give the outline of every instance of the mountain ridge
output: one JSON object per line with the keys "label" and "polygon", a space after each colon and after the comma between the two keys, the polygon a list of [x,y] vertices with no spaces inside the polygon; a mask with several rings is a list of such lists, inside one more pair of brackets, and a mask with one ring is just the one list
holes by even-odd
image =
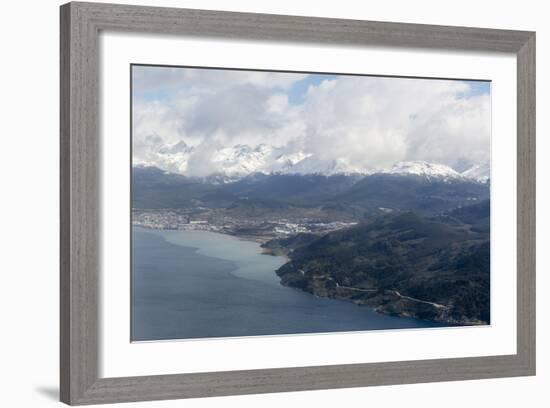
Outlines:
{"label": "mountain ridge", "polygon": [[243,207],[258,206],[267,208],[286,206],[306,208],[330,208],[359,218],[391,211],[413,210],[422,214],[437,214],[443,211],[474,203],[489,197],[489,185],[464,178],[439,178],[411,175],[379,173],[368,175],[345,175],[341,174],[326,176],[315,174],[271,174],[255,173],[234,181],[197,179],[163,171],[157,168],[145,167],[134,167],[132,182],[133,207],[143,209],[174,208],[194,206],[217,207]]}
{"label": "mountain ridge", "polygon": [[155,156],[145,160],[134,159],[137,166],[152,167],[158,167],[165,171],[198,178],[216,178],[221,182],[235,182],[253,173],[272,174],[316,174],[328,176],[341,174],[348,175],[367,175],[380,173],[389,174],[413,175],[441,179],[455,179],[464,178],[482,182],[488,182],[490,170],[489,162],[476,164],[461,173],[444,164],[419,160],[400,161],[387,168],[372,168],[367,165],[358,165],[342,158],[328,160],[320,159],[317,155],[299,150],[288,153],[284,148],[263,144],[252,146],[242,144],[214,149],[204,152],[198,147],[189,146],[185,142],[181,141],[158,150]]}

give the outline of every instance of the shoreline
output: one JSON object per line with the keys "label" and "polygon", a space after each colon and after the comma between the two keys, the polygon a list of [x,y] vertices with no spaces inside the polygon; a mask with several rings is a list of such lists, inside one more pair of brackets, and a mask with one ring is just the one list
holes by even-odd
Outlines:
{"label": "shoreline", "polygon": [[[435,305],[435,303],[412,298],[401,294],[395,290],[380,290],[376,289],[368,290],[363,290],[356,288],[338,286],[335,291],[318,292],[314,291],[310,291],[300,287],[291,285],[280,276],[282,286],[294,288],[301,291],[318,297],[348,302],[356,305],[360,307],[367,307],[379,314],[392,316],[402,318],[410,318],[421,321],[440,324],[444,327],[461,327],[488,326],[490,323],[482,321],[460,320],[447,317],[445,313],[437,315],[432,319],[423,318],[408,311],[396,311],[394,306],[403,300]],[[359,299],[355,298],[350,292],[356,291],[373,292],[374,294],[373,298]],[[387,296],[390,295],[395,296],[395,302],[380,302],[374,303],[373,300],[378,298],[378,296]],[[444,305],[437,305],[437,309],[443,309],[446,311],[448,307]]]}
{"label": "shoreline", "polygon": [[[445,325],[444,327],[473,326],[480,326],[487,325],[490,323],[481,322],[461,321],[441,319],[424,319],[407,312],[397,312],[386,309],[388,305],[378,304],[370,304],[368,300],[363,300],[353,299],[353,297],[348,295],[333,293],[328,292],[324,294],[315,293],[296,286],[290,285],[278,274],[277,269],[272,272],[277,276],[280,285],[286,287],[299,290],[300,291],[317,297],[352,303],[360,307],[367,307],[377,313],[382,315],[386,315],[400,318],[411,319],[427,322]],[[229,236],[245,242],[253,242],[259,245],[259,254],[269,256],[285,258],[285,264],[292,260],[283,252],[274,251],[270,248],[265,247],[262,245],[276,237],[261,237],[246,235],[239,235],[224,231],[212,229],[198,228],[157,228],[136,224],[132,224],[132,228],[137,227],[147,230],[168,231],[200,231],[220,234]],[[338,289],[345,289],[343,286]],[[352,291],[354,289],[348,288]]]}
{"label": "shoreline", "polygon": [[253,242],[257,243],[261,245],[277,237],[266,237],[246,235],[238,235],[227,231],[215,229],[197,228],[157,228],[149,226],[138,224],[132,223],[132,228],[137,227],[142,228],[147,230],[170,231],[199,231],[215,233],[231,236],[244,241]]}
{"label": "shoreline", "polygon": [[[285,264],[292,260],[283,252],[279,253],[272,250],[263,246],[267,242],[276,238],[270,238],[266,237],[260,238],[247,235],[238,235],[222,231],[206,229],[184,228],[155,228],[136,224],[132,224],[132,228],[137,227],[142,228],[146,230],[169,231],[200,231],[220,234],[230,236],[242,241],[249,242],[253,242],[259,245],[259,253],[262,255],[285,258]],[[278,277],[281,284],[283,286],[281,278],[277,274],[275,269],[274,272],[277,277]]]}

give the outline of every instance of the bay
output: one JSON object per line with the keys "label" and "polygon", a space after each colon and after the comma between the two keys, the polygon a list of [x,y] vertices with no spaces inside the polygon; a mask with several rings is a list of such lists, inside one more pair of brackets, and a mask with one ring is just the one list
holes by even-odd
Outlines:
{"label": "bay", "polygon": [[438,327],[437,323],[380,314],[368,307],[341,300],[320,298],[294,288],[282,286],[275,271],[288,260],[284,257],[265,255],[258,243],[242,240],[232,236],[206,231],[184,230],[158,230],[132,227],[132,294],[131,299],[132,341],[172,340],[179,339],[335,332],[349,331]]}

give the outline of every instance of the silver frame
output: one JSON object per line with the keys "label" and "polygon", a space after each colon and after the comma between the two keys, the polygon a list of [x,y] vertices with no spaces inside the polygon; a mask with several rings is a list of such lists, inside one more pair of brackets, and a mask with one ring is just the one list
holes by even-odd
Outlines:
{"label": "silver frame", "polygon": [[[61,226],[60,389],[61,401],[73,405],[308,390],[535,375],[535,32],[289,16],[73,2],[61,6],[61,92],[60,120]],[[98,34],[101,30],[227,38],[361,46],[370,45],[514,53],[517,58],[517,354],[513,355],[357,364],[116,378],[100,378],[98,374],[99,224],[99,166],[100,160],[98,122],[99,100]]]}

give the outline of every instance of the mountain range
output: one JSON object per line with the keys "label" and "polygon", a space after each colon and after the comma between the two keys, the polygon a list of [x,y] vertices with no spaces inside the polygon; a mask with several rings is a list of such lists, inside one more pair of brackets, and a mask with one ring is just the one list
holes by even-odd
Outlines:
{"label": "mountain range", "polygon": [[[155,154],[146,160],[134,159],[134,165],[142,167],[158,167],[168,172],[190,176],[201,177],[221,183],[233,182],[253,174],[314,174],[329,176],[342,174],[347,175],[368,175],[377,173],[425,176],[431,178],[451,180],[456,179],[467,179],[483,182],[488,182],[490,177],[490,167],[488,162],[475,165],[461,172],[443,164],[420,161],[408,161],[400,162],[387,169],[373,169],[366,166],[358,166],[343,158],[327,160],[322,160],[315,155],[298,150],[290,153],[286,149],[265,144],[261,144],[254,147],[242,144],[205,151],[201,148],[187,145],[183,140],[171,146],[160,148]],[[196,172],[195,167],[201,167],[201,172]]]}
{"label": "mountain range", "polygon": [[[336,174],[327,176],[319,174],[274,174],[254,173],[229,183],[210,178],[202,179],[187,177],[180,174],[169,173],[154,167],[134,167],[132,181],[132,206],[138,209],[186,208],[190,207],[231,208],[235,211],[247,211],[251,208],[261,208],[264,213],[278,209],[295,207],[306,208],[318,208],[334,211],[360,219],[393,210],[414,211],[420,214],[434,214],[488,199],[490,192],[489,183],[480,182],[457,175],[451,171],[443,172],[440,166],[421,166],[403,167],[409,169],[413,168],[414,172],[395,171],[365,175],[357,174]],[[430,172],[417,172],[419,168]]]}

